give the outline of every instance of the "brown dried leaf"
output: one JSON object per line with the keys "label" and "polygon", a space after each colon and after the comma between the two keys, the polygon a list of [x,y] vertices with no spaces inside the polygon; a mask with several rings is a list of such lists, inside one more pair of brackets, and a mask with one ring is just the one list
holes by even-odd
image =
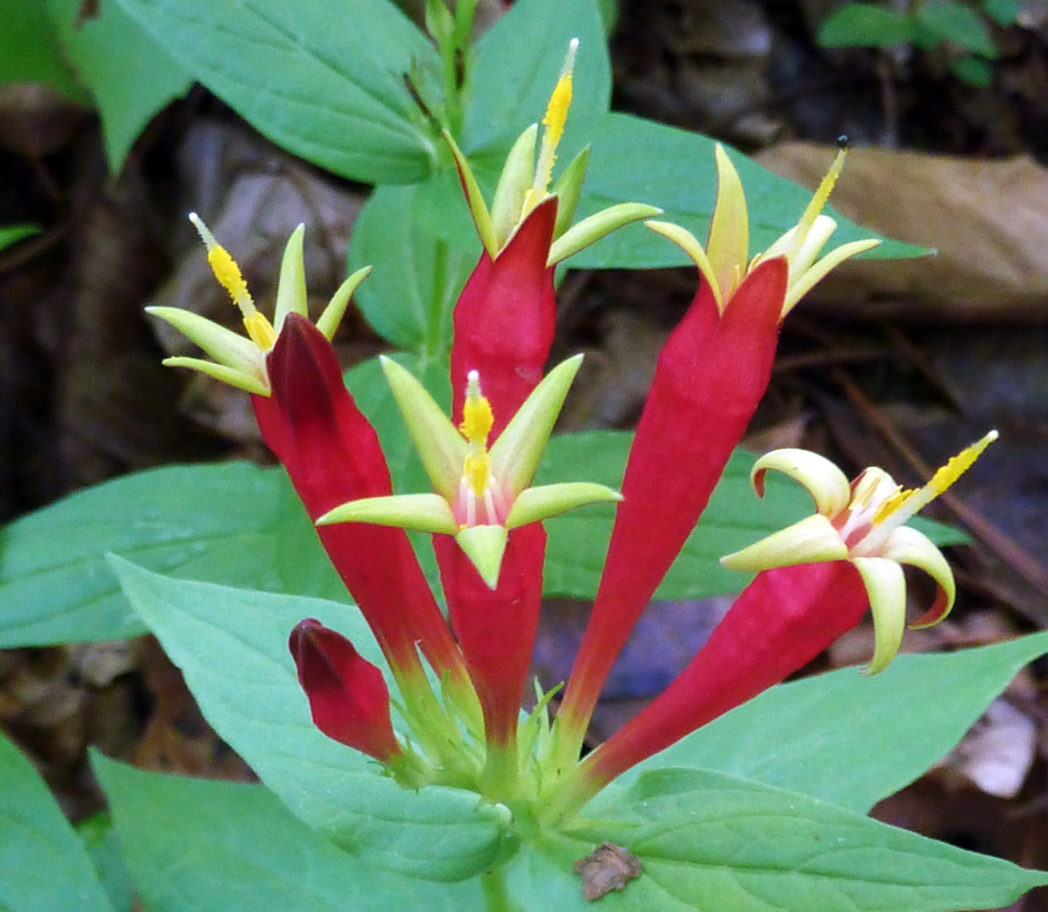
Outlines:
{"label": "brown dried leaf", "polygon": [[596,901],[611,892],[624,890],[629,881],[639,877],[643,870],[641,861],[624,848],[610,842],[603,842],[590,855],[574,862],[573,871],[583,877],[583,896],[588,901]]}

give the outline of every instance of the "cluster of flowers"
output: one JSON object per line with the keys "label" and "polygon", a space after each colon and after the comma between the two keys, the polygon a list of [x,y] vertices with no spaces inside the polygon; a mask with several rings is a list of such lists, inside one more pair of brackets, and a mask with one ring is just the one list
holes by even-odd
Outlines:
{"label": "cluster of flowers", "polygon": [[[768,384],[781,321],[809,289],[839,263],[876,245],[876,240],[852,242],[819,256],[837,225],[821,211],[844,161],[843,149],[797,225],[761,254],[749,255],[748,218],[741,182],[725,151],[717,147],[718,194],[706,246],[680,226],[654,220],[646,224],[687,251],[701,273],[697,295],[662,349],[619,493],[585,482],[532,487],[531,480],[582,356],[571,358],[543,376],[554,333],[554,265],[624,223],[660,214],[653,207],[625,203],[571,225],[588,156],[584,152],[551,183],[555,155],[571,98],[571,55],[542,122],[525,131],[511,150],[489,210],[465,159],[448,136],[483,251],[455,306],[451,372],[454,422],[402,365],[385,358],[382,366],[435,491],[395,495],[377,435],[345,387],[331,339],[365,269],[349,277],[314,324],[307,316],[300,227],[287,244],[272,323],[255,308],[235,262],[194,215],[214,273],[242,311],[247,338],[184,310],[153,308],[214,359],[170,358],[167,363],[196,369],[249,391],[263,438],[285,468],[332,561],[374,633],[399,690],[398,708],[411,737],[395,732],[386,680],[342,635],[308,618],[291,631],[290,647],[317,726],[329,737],[371,756],[407,788],[437,783],[473,789],[492,801],[527,802],[549,819],[565,819],[621,772],[781,680],[808,662],[872,609],[877,633],[870,673],[884,669],[899,647],[905,623],[904,563],[921,568],[936,582],[936,600],[917,625],[934,624],[951,609],[955,584],[945,559],[928,539],[903,523],[960,475],[996,435],[991,434],[955,458],[919,491],[902,491],[885,472],[871,467],[852,482],[822,456],[799,450],[778,450],[757,461],[753,479],[759,494],[767,470],[783,471],[811,490],[818,513],[722,561],[729,567],[758,573],[681,675],[639,715],[580,762],[582,740],[603,684],[638,618],[697,521]],[[520,717],[540,609],[546,537],[541,520],[585,503],[618,501],[608,555],[586,632],[553,723],[548,720],[546,694],[530,717]],[[431,532],[449,617],[445,621],[404,530]]]}

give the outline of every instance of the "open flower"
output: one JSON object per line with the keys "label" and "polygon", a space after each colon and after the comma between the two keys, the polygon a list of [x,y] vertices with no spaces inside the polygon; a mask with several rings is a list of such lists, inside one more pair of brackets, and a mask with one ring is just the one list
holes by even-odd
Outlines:
{"label": "open flower", "polygon": [[863,239],[841,245],[820,258],[819,254],[837,228],[836,220],[822,212],[842,170],[846,154],[844,143],[798,222],[767,249],[752,256],[749,252],[749,220],[743,187],[735,167],[721,145],[716,145],[715,154],[718,177],[717,197],[705,249],[689,231],[675,224],[658,221],[646,222],[648,227],[675,242],[692,258],[713,294],[719,310],[723,313],[732,296],[750,273],[762,263],[776,257],[784,257],[788,265],[788,279],[780,316],[785,316],[823,277],[847,259],[878,246],[880,239]]}
{"label": "open flower", "polygon": [[818,512],[720,561],[730,569],[752,571],[820,562],[847,560],[859,571],[868,595],[876,629],[875,653],[868,670],[871,674],[884,670],[899,649],[905,625],[906,593],[902,564],[912,565],[926,572],[936,582],[937,592],[933,604],[911,627],[927,627],[944,618],[954,604],[955,586],[952,571],[939,549],[921,532],[903,524],[956,481],[998,435],[993,430],[942,466],[923,488],[904,491],[884,470],[871,466],[850,483],[837,466],[816,453],[798,449],[780,449],[767,454],[755,463],[751,476],[758,495],[763,495],[764,477],[768,470],[780,471],[804,485],[813,497]]}
{"label": "open flower", "polygon": [[[303,254],[304,226],[299,226],[288,240],[282,260],[273,323],[256,308],[237,264],[224,247],[220,245],[196,213],[190,213],[190,218],[206,246],[209,264],[217,280],[226,290],[241,313],[247,337],[191,311],[165,306],[147,307],[147,312],[168,322],[203,349],[213,360],[182,356],[169,357],[163,361],[165,365],[193,369],[256,395],[269,396],[271,389],[265,356],[272,350],[288,314],[295,313],[308,320]],[[344,315],[353,293],[370,272],[370,267],[364,267],[351,275],[341,284],[315,324],[328,341],[332,338]]]}
{"label": "open flower", "polygon": [[456,428],[421,384],[394,360],[383,358],[381,363],[435,492],[359,499],[339,506],[318,519],[318,524],[367,522],[453,536],[491,590],[496,587],[509,530],[535,522],[584,504],[621,499],[618,493],[600,484],[566,483],[529,487],[571,382],[581,363],[581,354],[561,363],[537,386],[489,450],[488,439],[494,419],[490,403],[482,394],[478,372],[468,374],[462,424]]}

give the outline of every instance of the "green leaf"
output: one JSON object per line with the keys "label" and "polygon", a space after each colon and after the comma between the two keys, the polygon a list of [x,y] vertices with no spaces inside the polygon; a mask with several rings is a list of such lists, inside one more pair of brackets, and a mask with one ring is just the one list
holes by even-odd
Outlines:
{"label": "green leaf", "polygon": [[[592,158],[579,209],[579,219],[614,204],[631,200],[664,208],[662,219],[680,224],[701,239],[706,238],[717,189],[713,139],[624,114],[612,113],[593,125],[588,138],[592,145]],[[745,189],[750,216],[751,255],[770,246],[782,233],[796,225],[811,198],[811,191],[772,173],[749,158],[728,149]],[[567,261],[571,268],[653,268],[693,264],[689,258],[675,245],[640,225],[629,225]],[[843,218],[829,206],[826,210],[840,225],[826,248],[859,239],[880,236]],[[886,258],[915,256],[928,252],[909,244],[889,240],[864,257]]]}
{"label": "green leaf", "polygon": [[151,36],[119,7],[110,2],[102,3],[99,15],[77,25],[82,5],[81,0],[47,0],[46,6],[65,51],[81,82],[90,89],[101,116],[108,163],[111,173],[118,172],[135,140],[153,116],[171,101],[184,95],[191,86],[192,78]]}
{"label": "green leaf", "polygon": [[996,58],[997,50],[984,20],[968,6],[956,0],[928,0],[918,5],[916,15],[921,25],[943,40],[952,42],[987,58]]}
{"label": "green leaf", "polygon": [[877,47],[911,43],[915,40],[917,27],[913,17],[906,13],[887,8],[873,3],[849,3],[839,8],[823,21],[818,31],[816,41],[823,47],[846,47],[850,46]]}
{"label": "green leaf", "polygon": [[552,91],[558,79],[572,38],[579,38],[573,85],[573,99],[568,124],[580,124],[607,112],[611,90],[611,74],[601,16],[595,0],[518,0],[477,43],[469,82],[461,148],[469,155],[483,149],[497,149],[499,162],[522,130],[543,118]]}
{"label": "green leaf", "polygon": [[620,777],[619,782],[631,782],[641,769],[677,766],[705,767],[812,795],[861,812],[912,782],[951,749],[1023,665],[1048,651],[1048,633],[1039,633],[1000,644],[948,654],[899,655],[884,673],[867,678],[852,667],[778,686],[711,723]]}
{"label": "green leaf", "polygon": [[448,885],[395,876],[341,850],[295,818],[263,786],[198,780],[136,770],[95,754],[92,763],[113,808],[117,830],[144,907],[153,912],[341,912],[387,912],[392,909],[452,912],[477,906],[476,884]]}
{"label": "green leaf", "polygon": [[[666,769],[642,774],[627,792],[599,797],[585,809],[602,819],[572,832],[568,838],[542,846],[551,861],[537,879],[517,862],[510,868],[511,890],[534,908],[551,908],[538,900],[551,888],[543,883],[569,880],[571,859],[584,856],[605,840],[625,847],[642,861],[645,871],[622,892],[610,894],[601,901],[607,910],[731,910],[735,912],[835,912],[845,909],[867,912],[901,908],[911,912],[988,908],[1006,905],[1031,888],[1048,883],[1048,874],[1023,869],[1002,860],[965,851],[869,819],[817,799],[702,770]],[[582,902],[556,907],[582,910]]]}
{"label": "green leaf", "polygon": [[423,179],[431,169],[435,155],[433,139],[404,81],[414,67],[440,67],[434,47],[389,0],[300,0],[292,5],[279,0],[211,0],[205,8],[179,0],[110,0],[127,12],[197,79],[225,101],[266,136],[293,153],[342,176],[370,183],[408,183]]}
{"label": "green leaf", "polygon": [[[748,480],[755,456],[743,450],[736,450],[711,498],[710,503],[655,596],[665,600],[703,597],[739,592],[752,577],[720,567],[719,558],[786,526],[812,512],[811,500],[805,490],[783,478],[768,476],[765,497],[758,500]],[[595,594],[607,549],[615,508],[610,505],[592,505],[546,521],[548,540],[544,591],[549,595],[588,599]],[[617,431],[593,431],[553,436],[535,479],[535,485],[574,481],[597,482],[619,491],[633,433]],[[940,545],[967,541],[963,532],[922,518],[913,524]]]}
{"label": "green leaf", "polygon": [[983,0],[983,9],[987,16],[1002,27],[1008,27],[1015,24],[1023,8],[1022,0]]}
{"label": "green leaf", "polygon": [[0,735],[0,868],[5,874],[0,880],[0,909],[8,912],[113,912],[84,847],[32,765],[9,740]]}
{"label": "green leaf", "polygon": [[44,3],[39,0],[6,0],[3,12],[3,26],[0,30],[0,83],[15,82],[40,82],[52,88],[74,101],[85,104],[90,104],[90,96],[78,82],[65,57]]}
{"label": "green leaf", "polygon": [[134,893],[126,863],[109,815],[99,812],[77,824],[76,830],[92,862],[93,866],[115,912],[134,912]]}
{"label": "green leaf", "polygon": [[401,788],[370,759],[325,737],[312,724],[306,698],[299,685],[287,644],[290,629],[303,617],[313,617],[347,635],[364,658],[382,667],[381,655],[365,623],[356,610],[337,603],[256,592],[166,578],[114,558],[112,563],[132,604],[183,673],[207,720],[295,815],[373,865],[413,876],[450,881],[470,877],[490,864],[499,846],[503,813],[490,805],[480,806],[476,793],[432,785],[416,793]]}
{"label": "green leaf", "polygon": [[969,85],[986,88],[992,84],[993,70],[990,62],[983,58],[972,55],[964,55],[952,61],[950,65],[951,72],[960,80]]}
{"label": "green leaf", "polygon": [[141,634],[145,629],[129,607],[104,561],[106,551],[120,553],[150,568],[201,579],[336,598],[346,593],[323,553],[312,526],[281,469],[263,469],[247,463],[166,467],[133,474],[84,490],[14,522],[0,532],[0,602],[5,606],[0,628],[0,648],[117,638]]}
{"label": "green leaf", "polygon": [[451,344],[451,314],[457,297],[477,260],[477,251],[453,248],[433,234],[417,215],[426,202],[420,200],[420,187],[416,186],[387,186],[377,187],[355,223],[349,257],[349,270],[353,271],[365,265],[374,265],[374,271],[355,294],[355,304],[375,331],[390,343],[403,349],[429,353],[432,358],[446,358]]}
{"label": "green leaf", "polygon": [[0,251],[1,251],[25,238],[39,233],[40,229],[37,225],[24,225],[8,226],[0,228]]}

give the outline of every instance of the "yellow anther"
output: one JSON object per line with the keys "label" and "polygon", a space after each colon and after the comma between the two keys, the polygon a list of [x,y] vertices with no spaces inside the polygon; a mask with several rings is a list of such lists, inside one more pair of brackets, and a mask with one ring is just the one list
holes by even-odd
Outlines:
{"label": "yellow anther", "polygon": [[261,351],[267,352],[275,345],[277,338],[277,333],[268,319],[256,309],[252,309],[252,313],[243,317],[243,322],[248,335]]}
{"label": "yellow anther", "polygon": [[493,424],[493,413],[489,402],[481,393],[478,371],[470,371],[467,378],[467,389],[463,409],[463,417],[459,429],[465,438],[472,444],[478,444],[482,447],[486,447],[487,439]]}
{"label": "yellow anther", "polygon": [[885,523],[892,528],[896,528],[913,516],[950,487],[970,468],[989,445],[998,438],[998,431],[992,430],[979,440],[948,460],[946,464],[935,472],[930,481],[920,489],[897,492],[881,505],[873,521],[874,526]]}
{"label": "yellow anther", "polygon": [[828,171],[820,183],[804,212],[797,226],[797,247],[800,247],[815,221],[825,206],[832,191],[842,171],[847,153],[847,146],[842,144],[837,153]]}
{"label": "yellow anther", "polygon": [[477,498],[482,498],[488,490],[490,475],[490,461],[488,452],[482,448],[479,452],[472,452],[465,458],[463,473],[464,479]]}
{"label": "yellow anther", "polygon": [[578,39],[572,39],[561,73],[552,93],[542,122],[544,130],[532,188],[526,193],[523,207],[522,218],[527,216],[530,212],[545,196],[550,184],[558,146],[564,132],[565,125],[573,94],[573,71],[575,56],[578,45]]}
{"label": "yellow anther", "polygon": [[235,304],[244,311],[246,303],[248,310],[255,310],[245,281],[238,266],[226,249],[215,242],[208,250],[207,259],[217,281],[226,289]]}

